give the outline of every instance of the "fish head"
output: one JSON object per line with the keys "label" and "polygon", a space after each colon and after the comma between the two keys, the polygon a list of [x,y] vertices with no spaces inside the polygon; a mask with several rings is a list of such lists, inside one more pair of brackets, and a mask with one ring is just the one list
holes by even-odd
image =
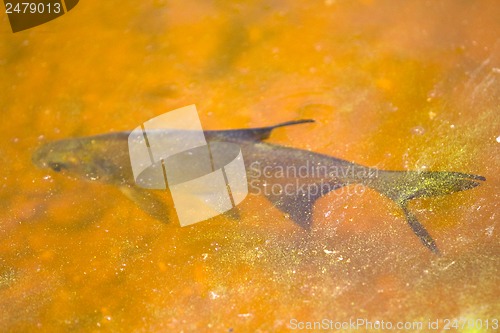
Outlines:
{"label": "fish head", "polygon": [[78,178],[84,178],[90,180],[96,180],[101,178],[105,175],[100,165],[103,163],[98,163],[97,157],[99,156],[97,146],[91,140],[79,139],[70,139],[68,140],[62,140],[48,143],[38,148],[34,153],[32,157],[33,163],[38,167],[44,169],[49,168],[56,172],[62,172],[70,176]]}

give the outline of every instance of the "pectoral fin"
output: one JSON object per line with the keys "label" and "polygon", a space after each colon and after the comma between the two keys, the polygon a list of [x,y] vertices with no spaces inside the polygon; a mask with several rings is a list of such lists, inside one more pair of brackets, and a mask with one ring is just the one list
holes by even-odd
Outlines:
{"label": "pectoral fin", "polygon": [[153,191],[149,190],[145,190],[132,186],[121,186],[119,189],[125,196],[131,200],[136,204],[144,211],[149,215],[159,221],[165,223],[170,222],[169,214],[168,213],[169,209],[165,202],[160,199]]}

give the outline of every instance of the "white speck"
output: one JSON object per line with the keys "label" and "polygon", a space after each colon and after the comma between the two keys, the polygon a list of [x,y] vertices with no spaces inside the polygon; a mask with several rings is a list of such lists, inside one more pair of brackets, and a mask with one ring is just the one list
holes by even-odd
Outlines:
{"label": "white speck", "polygon": [[416,126],[411,129],[412,134],[419,135],[423,135],[425,132],[425,128],[421,126]]}
{"label": "white speck", "polygon": [[391,112],[395,112],[399,111],[399,108],[396,106],[392,104],[390,104],[390,106],[389,111]]}
{"label": "white speck", "polygon": [[335,250],[331,251],[326,249],[324,249],[324,253],[327,254],[333,254],[337,253],[337,251],[333,251]]}
{"label": "white speck", "polygon": [[331,215],[331,211],[327,211],[324,215],[325,217],[329,217]]}
{"label": "white speck", "polygon": [[107,316],[103,317],[108,321],[111,321],[112,317],[111,319],[111,316]]}
{"label": "white speck", "polygon": [[221,296],[216,293],[212,291],[210,291],[209,294],[210,299],[215,300],[213,299],[221,298],[219,297]]}
{"label": "white speck", "polygon": [[496,139],[497,143],[500,143],[500,137],[499,135]]}
{"label": "white speck", "polygon": [[495,227],[493,226],[491,226],[485,229],[486,233],[487,236],[491,237],[493,234],[494,229]]}
{"label": "white speck", "polygon": [[450,263],[442,269],[440,270],[444,271],[448,269],[450,267],[455,264],[455,261],[453,261]]}
{"label": "white speck", "polygon": [[244,313],[242,314],[238,314],[238,317],[248,318],[252,316],[252,314],[250,313]]}
{"label": "white speck", "polygon": [[206,260],[208,258],[208,254],[207,253],[203,253],[202,256],[203,260]]}
{"label": "white speck", "polygon": [[454,129],[455,127],[454,123],[453,125],[452,123],[450,126],[451,129]]}

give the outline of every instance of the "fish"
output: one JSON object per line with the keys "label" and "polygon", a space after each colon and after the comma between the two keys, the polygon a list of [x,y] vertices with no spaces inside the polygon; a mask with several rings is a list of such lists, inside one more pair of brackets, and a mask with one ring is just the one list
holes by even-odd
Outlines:
{"label": "fish", "polygon": [[[263,127],[204,131],[207,143],[224,142],[239,144],[245,165],[249,193],[264,196],[295,223],[306,230],[311,229],[314,204],[317,199],[334,190],[347,186],[355,185],[368,187],[389,198],[401,209],[410,228],[426,248],[439,256],[440,251],[436,243],[424,226],[418,221],[417,217],[408,207],[409,201],[419,198],[426,198],[445,195],[474,188],[486,181],[485,177],[467,173],[443,171],[430,171],[384,170],[359,164],[324,154],[266,142],[272,132],[278,128],[314,122],[310,119],[301,119]],[[74,178],[115,185],[129,198],[153,217],[163,222],[167,222],[172,219],[167,215],[168,207],[174,203],[170,200],[160,200],[153,191],[138,187],[135,183],[128,150],[128,139],[130,132],[122,131],[87,137],[65,139],[47,143],[36,149],[32,156],[33,163],[40,168],[47,168]],[[218,149],[219,145],[210,145],[211,149]]]}

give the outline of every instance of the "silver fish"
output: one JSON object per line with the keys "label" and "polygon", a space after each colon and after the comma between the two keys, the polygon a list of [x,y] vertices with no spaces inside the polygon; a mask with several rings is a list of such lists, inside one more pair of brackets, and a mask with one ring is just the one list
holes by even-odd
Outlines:
{"label": "silver fish", "polygon": [[[226,142],[235,143],[240,146],[246,167],[250,193],[263,195],[301,227],[309,230],[311,223],[313,206],[316,200],[331,191],[346,186],[357,184],[369,187],[390,198],[401,208],[411,228],[425,246],[436,254],[440,253],[436,243],[425,228],[408,208],[408,202],[413,199],[440,196],[477,187],[486,179],[482,176],[457,172],[435,171],[398,171],[380,170],[322,154],[268,143],[262,141],[268,138],[273,130],[280,127],[313,122],[313,120],[297,120],[266,127],[243,129],[204,131],[207,142]],[[131,132],[117,132],[95,136],[62,140],[48,143],[37,149],[33,155],[33,161],[39,168],[50,168],[55,171],[86,180],[102,182],[118,186],[125,195],[131,199],[152,216],[163,221],[168,220],[166,203],[155,198],[154,192],[136,187],[131,168],[128,147],[128,137]],[[289,170],[301,170],[307,177],[296,174],[290,175]],[[266,191],[273,187],[288,191]]]}

